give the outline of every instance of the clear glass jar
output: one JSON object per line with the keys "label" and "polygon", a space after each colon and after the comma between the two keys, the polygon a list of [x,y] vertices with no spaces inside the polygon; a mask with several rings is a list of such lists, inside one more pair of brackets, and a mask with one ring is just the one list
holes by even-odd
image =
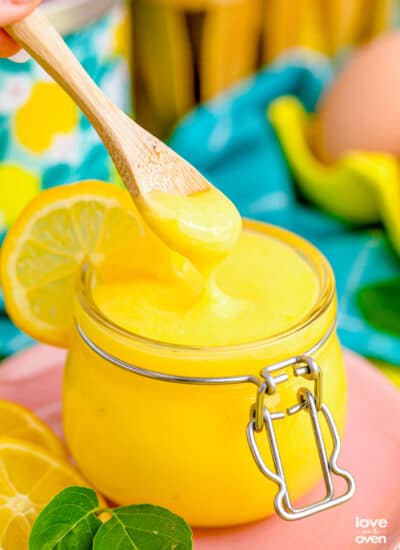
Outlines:
{"label": "clear glass jar", "polygon": [[[127,365],[174,375],[204,377],[259,376],[260,371],[267,366],[304,353],[320,343],[313,356],[322,371],[323,401],[332,413],[340,433],[345,422],[346,381],[341,349],[335,332],[336,300],[333,272],[326,260],[316,248],[296,235],[262,223],[246,222],[244,228],[271,236],[292,247],[312,268],[319,286],[318,297],[314,305],[295,326],[290,326],[282,333],[255,342],[225,347],[198,348],[161,343],[128,332],[105,317],[91,298],[92,273],[85,269],[78,284],[75,316],[77,327],[68,356],[64,384],[64,428],[69,448],[83,474],[105,495],[118,504],[151,503],[164,506],[183,516],[194,526],[219,526],[243,523],[265,517],[273,513],[277,486],[260,473],[246,442],[246,430],[251,409],[256,400],[257,387],[249,383],[214,385],[199,385],[160,381],[118,367],[113,360],[99,356],[97,347]],[[304,494],[322,477],[313,429],[307,415],[302,411],[273,422],[292,501]],[[275,394],[262,396],[270,412],[283,411],[297,402],[299,388],[315,389],[313,381],[294,375],[289,367],[282,370],[288,374],[288,381],[278,384]],[[274,468],[265,432],[255,435],[264,462],[271,469]],[[323,438],[332,449],[326,423],[321,423]]]}

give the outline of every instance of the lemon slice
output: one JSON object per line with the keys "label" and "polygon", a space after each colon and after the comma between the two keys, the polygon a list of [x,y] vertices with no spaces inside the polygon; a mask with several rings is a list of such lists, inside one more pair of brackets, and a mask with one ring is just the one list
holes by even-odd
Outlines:
{"label": "lemon slice", "polygon": [[138,213],[128,192],[103,182],[88,181],[54,188],[42,192],[27,206],[9,232],[3,244],[1,260],[1,278],[7,312],[18,327],[29,335],[45,343],[62,347],[68,347],[73,320],[74,282],[83,262],[88,261],[96,267],[107,266],[115,278],[130,270],[153,271],[164,262],[170,251],[145,226]]}
{"label": "lemon slice", "polygon": [[18,404],[0,399],[0,438],[7,438],[20,439],[35,444],[55,456],[64,459],[66,458],[66,454],[65,449],[62,443],[46,424],[44,423],[30,411],[24,407]]}
{"label": "lemon slice", "polygon": [[39,447],[29,443],[11,439],[0,439],[0,549],[5,550],[25,550],[29,547],[28,542],[32,525],[38,514],[57,493],[70,486],[87,486],[87,484],[70,465],[48,454]]}

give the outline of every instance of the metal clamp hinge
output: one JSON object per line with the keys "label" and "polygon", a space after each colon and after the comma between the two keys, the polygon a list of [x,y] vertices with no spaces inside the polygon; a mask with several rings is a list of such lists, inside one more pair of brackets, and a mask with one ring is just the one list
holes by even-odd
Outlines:
{"label": "metal clamp hinge", "polygon": [[[322,401],[322,374],[318,365],[312,357],[303,354],[262,369],[260,382],[258,386],[256,402],[251,409],[249,422],[247,428],[247,439],[253,456],[258,467],[264,475],[277,484],[279,488],[274,500],[275,509],[279,516],[286,520],[294,520],[306,517],[348,501],[353,496],[355,489],[355,483],[351,474],[339,467],[337,461],[340,451],[340,438],[333,418],[328,408]],[[305,411],[310,417],[326,489],[326,495],[322,500],[301,508],[294,508],[288,490],[286,478],[274,427],[274,421],[300,412]],[[272,412],[265,406],[265,396],[276,393],[278,384],[286,382],[289,378],[288,373],[273,374],[283,370],[292,367],[294,375],[303,377],[314,382],[314,392],[303,386],[298,392],[298,402],[284,411],[280,412]],[[274,465],[275,472],[267,467],[257,444],[255,434],[265,429]],[[329,457],[322,434],[320,420],[323,416],[328,426],[333,445],[333,449]],[[341,477],[346,481],[347,488],[343,494],[335,497],[333,475]]]}

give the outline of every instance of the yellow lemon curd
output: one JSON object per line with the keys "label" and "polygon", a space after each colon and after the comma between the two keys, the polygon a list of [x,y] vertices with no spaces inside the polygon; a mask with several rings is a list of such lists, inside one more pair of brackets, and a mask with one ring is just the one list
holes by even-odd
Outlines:
{"label": "yellow lemon curd", "polygon": [[[175,253],[171,256],[176,268],[137,272],[128,278],[105,276],[85,268],[78,283],[75,313],[77,324],[92,342],[110,354],[132,365],[165,373],[201,377],[257,375],[266,365],[308,351],[323,337],[334,322],[336,305],[333,275],[325,259],[311,244],[288,232],[262,223],[246,222],[242,232],[240,219],[229,204],[199,197],[186,208],[184,200],[161,196],[153,196],[151,225],[170,247],[190,258],[191,263]],[[256,396],[256,387],[252,384],[201,386],[163,382],[140,376],[122,369],[96,354],[76,332],[67,361],[64,390],[64,426],[69,447],[82,472],[102,493],[118,504],[151,503],[164,506],[180,514],[194,526],[222,526],[250,521],[273,514],[273,499],[278,487],[259,472],[246,442],[246,427]],[[301,412],[274,422],[291,495],[294,500],[309,490],[321,476],[311,423],[306,412]],[[339,429],[343,428],[345,413],[345,378],[340,347],[335,332],[315,355],[323,373],[324,401],[333,413]],[[296,403],[299,387],[313,387],[311,382],[294,377],[288,369],[289,381],[279,386],[276,394],[266,397],[266,405],[273,411],[282,411]],[[256,435],[264,460],[273,469],[267,438],[265,432]],[[157,239],[152,239],[146,252],[150,258]],[[179,214],[174,220],[171,214],[175,203]],[[324,438],[329,442],[328,429],[323,425]],[[135,258],[127,258],[127,262],[135,263]]]}
{"label": "yellow lemon curd", "polygon": [[239,212],[230,200],[222,193],[211,186],[208,191],[194,194],[189,196],[179,196],[157,191],[150,192],[139,202],[141,213],[152,229],[168,246],[190,260],[206,277],[224,257],[231,252],[240,235],[242,224]]}
{"label": "yellow lemon curd", "polygon": [[[184,278],[169,282],[141,277],[136,280],[98,284],[93,290],[94,299],[104,314],[118,325],[136,334],[166,343],[201,346],[222,346],[254,341],[281,332],[299,320],[315,304],[318,294],[317,284],[311,268],[289,247],[270,237],[251,232],[243,232],[237,244],[223,264],[206,281],[196,280],[189,284]],[[286,259],[282,263],[283,253]]]}

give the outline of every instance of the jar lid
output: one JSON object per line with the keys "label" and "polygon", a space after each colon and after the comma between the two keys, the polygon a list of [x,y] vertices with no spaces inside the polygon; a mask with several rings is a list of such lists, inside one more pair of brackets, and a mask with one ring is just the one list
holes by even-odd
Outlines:
{"label": "jar lid", "polygon": [[112,8],[115,4],[120,4],[125,0],[44,0],[41,10],[62,35],[65,35],[78,30],[99,18]]}

